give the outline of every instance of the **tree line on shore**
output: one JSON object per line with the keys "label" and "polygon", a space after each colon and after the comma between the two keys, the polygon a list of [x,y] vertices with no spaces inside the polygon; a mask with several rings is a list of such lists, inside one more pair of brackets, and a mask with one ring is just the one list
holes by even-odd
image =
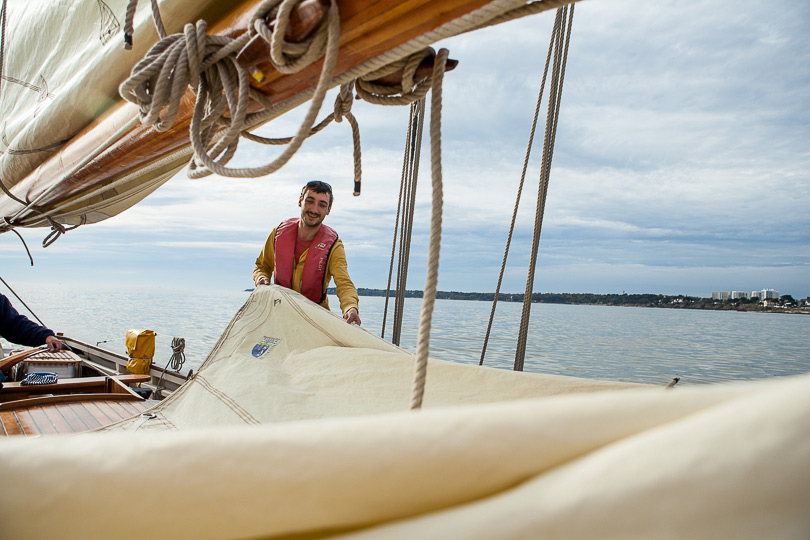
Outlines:
{"label": "tree line on shore", "polygon": [[[577,304],[643,307],[662,307],[680,309],[701,309],[751,311],[763,311],[793,309],[804,306],[805,311],[810,303],[810,298],[798,302],[790,295],[784,295],[770,305],[764,305],[757,299],[736,299],[720,300],[682,295],[642,294],[545,293],[533,293],[532,303]],[[441,291],[437,291],[436,299],[493,301],[495,293]],[[510,302],[523,302],[524,294],[510,293],[499,293],[499,301]],[[358,288],[358,295],[363,296],[386,296],[386,290],[380,289]],[[421,298],[424,292],[420,290],[406,290],[405,298]],[[389,297],[395,297],[395,291],[389,291]],[[329,292],[334,294],[334,288],[330,288]]]}

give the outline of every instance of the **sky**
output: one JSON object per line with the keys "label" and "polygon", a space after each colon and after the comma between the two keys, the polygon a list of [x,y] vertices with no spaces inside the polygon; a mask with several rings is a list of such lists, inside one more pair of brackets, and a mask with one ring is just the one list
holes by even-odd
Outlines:
{"label": "sky", "polygon": [[[576,6],[534,287],[534,292],[653,293],[707,297],[714,291],[774,289],[803,299],[810,291],[810,3],[787,1],[720,0],[697,1],[585,0]],[[35,258],[33,267],[14,233],[0,235],[0,275],[10,284],[46,282],[64,287],[137,286],[176,289],[240,290],[252,287],[253,264],[270,230],[284,219],[298,215],[297,199],[301,186],[310,179],[326,180],[335,188],[335,204],[325,223],[337,230],[346,247],[350,273],[357,287],[386,288],[409,108],[380,107],[356,101],[353,111],[360,125],[363,148],[363,194],[354,198],[351,134],[347,123],[335,124],[309,140],[279,173],[251,180],[211,177],[191,181],[182,172],[130,211],[103,222],[72,230],[47,249],[40,246],[47,229],[21,230]],[[554,16],[548,12],[440,42],[460,64],[445,77],[442,125],[444,200],[439,291],[495,291]],[[541,152],[534,149],[501,292],[525,291]],[[429,144],[425,136],[407,289],[424,289],[430,214]],[[257,166],[271,161],[279,149],[242,143],[233,166]],[[284,136],[294,134],[304,111],[298,109],[258,129],[263,136]],[[328,115],[335,91],[330,93],[319,117]]]}

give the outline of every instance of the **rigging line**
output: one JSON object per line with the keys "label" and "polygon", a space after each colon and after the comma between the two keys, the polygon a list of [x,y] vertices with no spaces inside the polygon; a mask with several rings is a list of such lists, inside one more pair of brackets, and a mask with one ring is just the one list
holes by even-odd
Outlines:
{"label": "rigging line", "polygon": [[549,43],[540,87],[538,94],[524,160],[514,208],[506,242],[505,248],[487,328],[479,362],[479,366],[483,365],[499,296],[512,239],[530,157],[534,142],[539,114],[542,102],[554,45],[555,34],[552,32]]}
{"label": "rigging line", "polygon": [[443,195],[441,156],[441,118],[443,77],[448,54],[448,49],[441,49],[436,56],[433,74],[433,84],[431,100],[431,120],[430,124],[432,188],[432,209],[428,261],[426,280],[424,289],[416,352],[416,362],[410,410],[421,408],[423,399],[426,380],[432,315],[436,296],[441,238]]}
{"label": "rigging line", "polygon": [[33,311],[20,297],[0,275],[0,280],[12,293],[25,307],[33,316],[40,324],[42,326],[47,328],[47,324],[46,326]]}
{"label": "rigging line", "polygon": [[34,263],[33,258],[27,245],[24,239],[20,233],[13,227],[11,227],[11,231],[16,234],[21,241],[26,251],[30,261],[30,265],[34,267]]}
{"label": "rigging line", "polygon": [[395,221],[395,226],[393,235],[391,255],[386,292],[382,325],[381,338],[384,338],[389,302],[389,298],[393,273],[393,268],[395,257],[400,217],[403,205],[405,185],[405,173],[407,165],[408,151],[408,146],[410,138],[411,127],[414,121],[414,112],[412,103],[409,118],[408,128],[406,132],[405,149],[403,156],[403,160],[400,190]]}
{"label": "rigging line", "polygon": [[415,113],[416,117],[411,137],[408,167],[408,192],[406,196],[407,206],[407,218],[403,218],[402,237],[400,251],[400,263],[398,271],[397,294],[395,307],[394,330],[395,339],[394,343],[398,345],[401,340],[401,329],[403,321],[404,306],[406,293],[414,219],[416,194],[417,188],[425,110],[425,103],[423,99],[415,103]]}
{"label": "rigging line", "polygon": [[[531,255],[524,298],[522,315],[515,358],[514,370],[519,372],[523,370],[536,264],[537,256],[550,175],[551,165],[562,93],[563,79],[569,46],[574,7],[572,4],[569,17],[569,7],[560,8],[561,15],[555,23],[556,39],[556,48],[549,92],[549,99],[544,140],[544,151],[542,160]],[[567,18],[567,33],[564,25]]]}
{"label": "rigging line", "polygon": [[5,57],[4,52],[5,48],[6,26],[7,26],[6,21],[7,0],[2,0],[2,4],[0,6],[0,96],[2,96],[2,84],[4,69],[4,61]]}

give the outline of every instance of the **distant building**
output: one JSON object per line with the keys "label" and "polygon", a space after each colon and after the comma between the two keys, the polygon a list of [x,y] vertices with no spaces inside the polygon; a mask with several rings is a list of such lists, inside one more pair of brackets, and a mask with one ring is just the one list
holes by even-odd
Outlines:
{"label": "distant building", "polygon": [[743,291],[732,291],[731,294],[731,299],[747,299],[751,298],[751,294]]}
{"label": "distant building", "polygon": [[722,291],[720,292],[713,292],[712,295],[712,299],[715,300],[719,300],[723,301],[727,300],[731,297],[731,293],[727,291]]}
{"label": "distant building", "polygon": [[750,296],[752,299],[756,298],[760,298],[761,294],[761,291],[752,291]]}
{"label": "distant building", "polygon": [[778,291],[771,289],[762,289],[760,298],[765,299],[779,299],[780,296]]}

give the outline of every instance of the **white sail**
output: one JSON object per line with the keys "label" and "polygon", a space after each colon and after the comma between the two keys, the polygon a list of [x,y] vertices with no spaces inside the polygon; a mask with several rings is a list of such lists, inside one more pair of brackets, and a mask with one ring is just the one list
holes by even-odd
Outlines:
{"label": "white sail", "polygon": [[678,389],[544,376],[430,361],[424,411],[407,411],[413,357],[296,295],[276,287],[260,287],[237,315],[195,378],[146,416],[123,422],[103,432],[64,437],[13,438],[0,442],[0,475],[8,489],[0,490],[0,535],[5,538],[166,538],[223,539],[295,536],[357,538],[806,538],[810,528],[810,469],[806,466],[810,450],[810,380],[809,376]]}

